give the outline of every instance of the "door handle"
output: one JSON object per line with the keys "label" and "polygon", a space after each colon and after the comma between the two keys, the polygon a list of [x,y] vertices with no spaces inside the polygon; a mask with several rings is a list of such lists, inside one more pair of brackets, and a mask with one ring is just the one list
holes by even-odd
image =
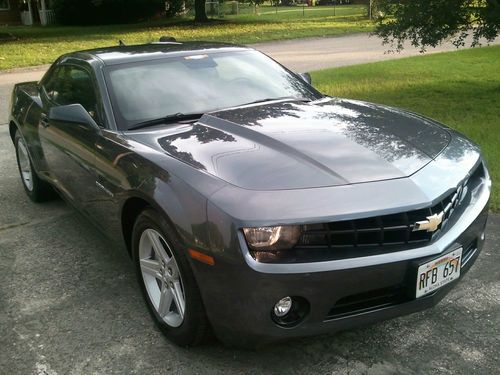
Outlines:
{"label": "door handle", "polygon": [[40,118],[40,124],[45,128],[47,128],[49,125],[49,120],[46,114],[45,113],[41,113]]}

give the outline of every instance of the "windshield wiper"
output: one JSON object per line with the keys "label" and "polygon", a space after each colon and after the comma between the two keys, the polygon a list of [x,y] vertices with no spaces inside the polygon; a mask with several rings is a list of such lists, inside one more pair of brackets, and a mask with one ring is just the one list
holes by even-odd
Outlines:
{"label": "windshield wiper", "polygon": [[299,98],[291,96],[286,96],[282,97],[268,98],[256,100],[251,102],[239,105],[240,106],[244,106],[248,105],[261,103],[271,101],[285,100],[289,100],[305,102],[309,102],[312,100],[305,98]]}
{"label": "windshield wiper", "polygon": [[203,113],[174,113],[176,114],[171,114],[163,117],[145,121],[137,123],[129,127],[127,130],[134,130],[160,124],[167,124],[179,122],[183,121],[196,120],[203,116]]}

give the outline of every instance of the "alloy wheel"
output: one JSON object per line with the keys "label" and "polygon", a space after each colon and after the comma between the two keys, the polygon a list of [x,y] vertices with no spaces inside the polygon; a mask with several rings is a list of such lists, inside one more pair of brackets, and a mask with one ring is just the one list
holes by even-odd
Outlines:
{"label": "alloy wheel", "polygon": [[22,180],[25,186],[29,191],[33,191],[33,178],[31,165],[26,145],[24,140],[21,137],[18,142],[17,153]]}
{"label": "alloy wheel", "polygon": [[159,232],[153,229],[147,229],[142,232],[139,243],[139,260],[141,272],[145,287],[149,296],[150,300],[158,314],[165,323],[172,327],[178,327],[183,323],[184,319],[186,306],[184,288],[179,268],[172,251],[166,240],[162,236]]}

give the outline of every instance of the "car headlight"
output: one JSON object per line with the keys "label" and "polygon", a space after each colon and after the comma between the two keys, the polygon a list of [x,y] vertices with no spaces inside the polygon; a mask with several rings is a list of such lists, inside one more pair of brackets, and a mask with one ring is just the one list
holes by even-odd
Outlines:
{"label": "car headlight", "polygon": [[301,226],[293,225],[288,225],[286,226],[260,227],[250,228],[243,228],[244,235],[250,250],[257,251],[274,251],[290,249],[295,246],[301,235]]}

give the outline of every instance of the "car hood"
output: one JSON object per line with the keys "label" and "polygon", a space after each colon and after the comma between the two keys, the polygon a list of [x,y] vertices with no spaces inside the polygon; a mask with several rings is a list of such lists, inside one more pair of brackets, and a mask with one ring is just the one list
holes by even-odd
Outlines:
{"label": "car hood", "polygon": [[148,140],[167,154],[236,186],[247,189],[264,190],[291,189],[353,184],[408,177],[434,159],[449,143],[451,136],[445,128],[425,118],[396,109],[363,102],[329,98],[314,102],[275,102],[219,111],[204,115],[198,122],[183,127],[174,132],[155,132],[156,136]]}

